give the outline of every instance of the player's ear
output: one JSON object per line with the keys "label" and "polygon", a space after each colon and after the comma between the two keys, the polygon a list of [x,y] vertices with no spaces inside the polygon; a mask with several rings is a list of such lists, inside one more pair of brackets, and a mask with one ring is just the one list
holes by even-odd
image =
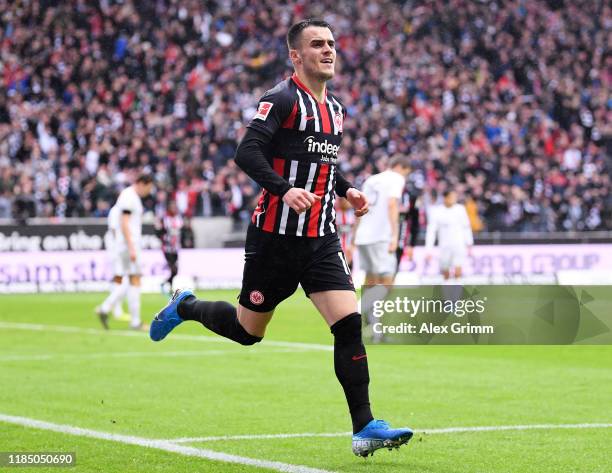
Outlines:
{"label": "player's ear", "polygon": [[296,49],[291,49],[289,50],[289,54],[291,61],[295,64],[301,64],[302,60],[298,50]]}

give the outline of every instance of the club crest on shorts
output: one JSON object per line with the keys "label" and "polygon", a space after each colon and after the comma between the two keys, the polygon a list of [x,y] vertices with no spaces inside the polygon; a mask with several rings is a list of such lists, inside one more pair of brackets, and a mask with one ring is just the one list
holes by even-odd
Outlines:
{"label": "club crest on shorts", "polygon": [[269,102],[260,102],[259,105],[257,112],[254,117],[254,119],[260,119],[264,121],[266,120],[269,113],[273,105],[273,103]]}
{"label": "club crest on shorts", "polygon": [[261,292],[257,290],[254,290],[250,292],[249,298],[251,303],[255,305],[261,305],[264,301],[264,296]]}
{"label": "club crest on shorts", "polygon": [[339,133],[343,131],[343,118],[342,114],[338,113],[336,113],[334,117],[334,123]]}

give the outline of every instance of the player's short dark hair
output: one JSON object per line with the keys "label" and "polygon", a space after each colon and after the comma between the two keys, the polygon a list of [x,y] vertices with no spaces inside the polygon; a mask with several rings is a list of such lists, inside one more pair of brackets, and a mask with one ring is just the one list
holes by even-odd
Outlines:
{"label": "player's short dark hair", "polygon": [[136,180],[136,183],[149,184],[153,182],[153,176],[149,173],[143,173],[139,174]]}
{"label": "player's short dark hair", "polygon": [[306,28],[312,26],[328,28],[331,32],[332,30],[330,24],[323,20],[319,19],[306,19],[292,25],[289,29],[287,35],[287,44],[289,49],[296,49],[302,32]]}
{"label": "player's short dark hair", "polygon": [[452,193],[455,193],[455,190],[453,189],[447,188],[443,193],[443,197],[446,198]]}
{"label": "player's short dark hair", "polygon": [[405,169],[407,168],[411,168],[411,163],[408,157],[402,156],[393,156],[389,161],[389,168],[393,168],[397,166],[400,166]]}

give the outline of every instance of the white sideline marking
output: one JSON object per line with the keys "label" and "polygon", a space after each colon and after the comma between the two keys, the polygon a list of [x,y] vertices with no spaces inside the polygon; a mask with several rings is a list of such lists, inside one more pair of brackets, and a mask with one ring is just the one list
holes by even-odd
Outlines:
{"label": "white sideline marking", "polygon": [[0,422],[8,423],[33,428],[57,432],[65,434],[111,441],[171,452],[183,455],[230,463],[245,465],[261,468],[266,468],[277,471],[289,473],[332,473],[327,470],[322,470],[300,465],[296,465],[273,461],[263,460],[246,457],[215,451],[191,447],[175,444],[169,441],[150,439],[139,437],[105,432],[65,425],[52,423],[29,418],[0,414]]}
{"label": "white sideline marking", "polygon": [[[110,335],[134,337],[143,337],[147,336],[141,332],[130,330],[108,330],[68,326],[7,322],[0,322],[0,328],[20,330],[41,331],[46,331],[66,333],[75,333],[95,335]],[[264,339],[261,346],[274,346],[288,348],[299,348],[308,350],[333,351],[333,346],[320,344],[283,341],[268,340]],[[235,342],[219,336],[214,337],[212,336],[179,334],[174,334],[170,337],[175,340],[182,340],[199,341],[217,343],[230,343],[235,344]]]}
{"label": "white sideline marking", "polygon": [[[0,355],[0,362],[19,361],[46,361],[56,359],[100,359],[132,357],[155,357],[156,359],[160,357],[178,357],[227,355],[242,354],[247,354],[249,352],[233,350],[202,350],[198,351],[177,351],[157,352],[153,351],[143,352],[118,352],[84,353],[80,354],[76,353],[63,354],[61,353],[29,355]],[[283,349],[268,350],[256,349],[251,352],[257,354],[268,353],[266,354],[283,353],[296,350]]]}
{"label": "white sideline marking", "polygon": [[[555,429],[581,429],[604,428],[612,428],[612,423],[584,423],[580,424],[543,424],[523,425],[489,426],[459,427],[414,430],[414,434],[435,434],[458,433],[476,432],[493,431]],[[176,443],[207,442],[216,441],[239,440],[272,439],[301,438],[306,437],[340,437],[353,435],[352,432],[337,432],[335,433],[300,433],[278,434],[245,435],[223,436],[193,437],[188,437],[172,439],[167,440]]]}

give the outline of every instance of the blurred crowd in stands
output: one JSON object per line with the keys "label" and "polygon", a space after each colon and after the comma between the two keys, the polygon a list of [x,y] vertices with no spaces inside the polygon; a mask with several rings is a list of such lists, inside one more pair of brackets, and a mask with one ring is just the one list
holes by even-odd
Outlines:
{"label": "blurred crowd in stands", "polygon": [[169,199],[175,199],[181,213],[191,216],[231,215],[238,221],[247,221],[260,189],[233,163],[234,150],[255,110],[259,96],[290,73],[285,39],[288,26],[301,18],[320,17],[333,24],[338,52],[337,74],[330,85],[348,107],[340,164],[346,176],[358,185],[398,153],[412,157],[411,190],[427,197],[454,187],[478,216],[485,231],[559,231],[612,229],[612,198],[610,190],[612,115],[612,8],[605,0],[336,0],[281,2],[274,0],[71,0],[0,0],[0,218],[105,216],[118,193],[140,169],[150,170],[155,176],[157,191],[146,204],[151,212],[162,213]]}

